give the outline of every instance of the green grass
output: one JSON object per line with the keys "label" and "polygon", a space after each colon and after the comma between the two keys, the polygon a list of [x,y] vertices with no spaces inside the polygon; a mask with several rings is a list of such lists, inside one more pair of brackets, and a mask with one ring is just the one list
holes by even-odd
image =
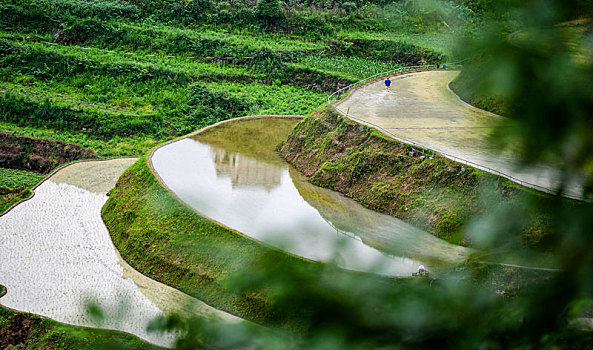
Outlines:
{"label": "green grass", "polygon": [[44,178],[44,176],[36,173],[22,170],[0,168],[0,188],[9,188],[28,187],[32,186],[36,184]]}
{"label": "green grass", "polygon": [[107,140],[96,139],[84,134],[77,133],[47,128],[38,128],[27,126],[18,126],[11,123],[0,121],[0,132],[15,134],[23,136],[74,143],[85,147],[97,154],[106,157],[129,156],[141,155],[146,153],[160,142],[164,142],[173,138],[172,136],[164,137],[158,140],[153,137],[146,136],[130,137],[114,137]]}
{"label": "green grass", "polygon": [[138,26],[129,26],[136,29],[149,30],[165,35],[166,34],[169,38],[173,36],[185,36],[195,39],[206,39],[211,41],[218,40],[224,43],[227,47],[231,45],[244,46],[248,47],[245,52],[249,53],[262,49],[266,49],[274,51],[294,52],[295,51],[304,52],[324,49],[325,44],[321,41],[311,41],[290,39],[283,35],[274,33],[262,33],[261,31],[249,32],[242,34],[210,30],[205,30],[197,31],[189,29],[177,28],[173,28],[169,26],[156,24],[158,25],[146,26],[147,25]]}
{"label": "green grass", "polygon": [[30,188],[40,182],[45,176],[32,172],[22,170],[12,169],[0,168],[0,213],[2,213],[15,203],[27,197],[31,194]]}
{"label": "green grass", "polygon": [[[161,348],[151,345],[131,335],[115,331],[87,328],[68,325],[39,317],[34,315],[13,311],[0,306],[0,335],[8,337],[10,333],[4,333],[3,330],[8,330],[11,324],[13,324],[13,331],[16,329],[26,333],[25,340],[28,346],[18,345],[7,349],[52,349],[71,350],[110,349],[161,349]],[[24,324],[30,324],[26,328],[22,328]]]}
{"label": "green grass", "polygon": [[357,57],[340,56],[330,57],[325,57],[317,55],[300,56],[296,61],[300,65],[306,67],[310,67],[322,70],[344,73],[356,78],[365,78],[376,74],[393,70],[402,66],[403,65],[386,62],[384,62]]}
{"label": "green grass", "polygon": [[[284,157],[301,172],[308,176],[313,184],[340,192],[356,200],[369,209],[392,215],[410,223],[454,244],[471,244],[463,234],[464,226],[470,218],[478,216],[487,211],[489,207],[509,206],[523,197],[544,204],[549,196],[512,184],[508,180],[465,166],[442,157],[436,156],[432,159],[407,156],[412,146],[399,147],[399,142],[376,133],[358,129],[359,124],[343,118],[338,119],[335,111],[326,107],[315,112],[299,123],[281,150]],[[551,233],[545,224],[547,213],[537,217],[527,217],[524,238],[535,245]]]}
{"label": "green grass", "polygon": [[215,307],[260,323],[280,325],[292,325],[294,320],[289,317],[273,313],[268,303],[265,290],[260,290],[247,294],[239,293],[226,283],[229,277],[250,266],[259,258],[264,256],[296,266],[305,266],[309,264],[300,259],[266,247],[234,231],[225,228],[199,215],[191,209],[180,203],[171,193],[164,189],[147,167],[145,158],[142,158],[126,171],[118,181],[102,211],[102,216],[115,245],[127,262],[143,274],[198,298]]}
{"label": "green grass", "polygon": [[24,199],[29,197],[31,195],[31,191],[28,189],[23,190],[21,189],[12,189],[3,194],[0,195],[0,214],[5,212],[9,208],[16,203]]}
{"label": "green grass", "polygon": [[249,102],[252,107],[246,114],[250,115],[267,114],[290,115],[304,115],[309,113],[322,104],[327,101],[328,94],[301,88],[290,85],[281,85],[277,84],[269,85],[262,85],[254,82],[250,84],[222,83],[211,83],[207,85],[214,91],[220,91]]}

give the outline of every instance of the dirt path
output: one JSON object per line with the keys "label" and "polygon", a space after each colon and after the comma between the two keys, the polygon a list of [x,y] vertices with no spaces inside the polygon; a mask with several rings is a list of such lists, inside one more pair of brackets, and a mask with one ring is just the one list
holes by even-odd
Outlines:
{"label": "dirt path", "polygon": [[92,301],[98,303],[107,315],[100,327],[128,332],[157,345],[172,346],[175,339],[174,335],[147,333],[146,326],[152,318],[175,312],[211,316],[232,321],[240,321],[236,317],[215,309],[174,289],[145,277],[134,270],[119,257],[101,218],[101,209],[107,199],[106,192],[115,185],[117,177],[136,160],[128,158],[75,163],[60,170],[35,189],[35,197],[20,204],[0,218],[0,283],[7,287],[8,293],[0,300],[0,304],[13,309],[42,315],[64,323],[86,326],[97,326],[85,312],[85,302]]}
{"label": "dirt path", "polygon": [[[507,119],[472,107],[462,102],[447,88],[447,84],[457,76],[458,71],[430,71],[403,75],[394,78],[390,92],[386,93],[383,81],[378,81],[367,85],[351,93],[347,99],[337,104],[338,108],[364,122],[375,124],[394,136],[407,139],[448,155],[489,168],[524,182],[529,187],[539,186],[550,191],[554,191],[561,181],[560,172],[549,166],[534,166],[526,169],[520,167],[514,154],[510,152],[500,153],[490,146],[489,136],[493,129],[511,121]],[[572,196],[580,197],[582,179],[576,178],[571,180],[566,192]]]}

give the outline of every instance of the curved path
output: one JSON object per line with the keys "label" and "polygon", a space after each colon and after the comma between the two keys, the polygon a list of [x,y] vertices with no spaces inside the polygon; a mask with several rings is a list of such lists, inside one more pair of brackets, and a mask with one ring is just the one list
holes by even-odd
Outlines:
{"label": "curved path", "polygon": [[[118,330],[131,333],[147,341],[162,346],[172,346],[176,338],[173,334],[146,333],[146,326],[151,319],[172,312],[216,317],[223,320],[236,321],[240,319],[215,309],[172,288],[152,280],[135,271],[120,258],[101,219],[101,209],[107,199],[107,191],[113,187],[119,177],[135,160],[130,158],[76,163],[63,168],[55,173],[35,189],[33,198],[18,205],[0,218],[0,284],[7,286],[8,293],[0,299],[0,304],[13,309],[45,316],[69,324]],[[101,324],[95,324],[85,312],[85,304],[90,301],[95,302],[104,309],[106,317]]]}
{"label": "curved path", "polygon": [[[508,119],[473,107],[462,101],[448,89],[448,83],[457,76],[458,71],[429,71],[406,74],[396,77],[392,83],[390,93],[385,92],[383,80],[370,83],[350,93],[346,99],[335,104],[339,111],[359,121],[378,126],[393,137],[418,143],[463,163],[470,162],[487,171],[499,172],[526,186],[540,189],[549,192],[554,192],[562,180],[560,172],[552,167],[540,165],[527,168],[520,167],[516,157],[512,152],[499,153],[492,147],[489,136],[494,128],[504,127],[513,121]],[[571,180],[564,192],[570,197],[581,198],[582,179],[575,178]]]}

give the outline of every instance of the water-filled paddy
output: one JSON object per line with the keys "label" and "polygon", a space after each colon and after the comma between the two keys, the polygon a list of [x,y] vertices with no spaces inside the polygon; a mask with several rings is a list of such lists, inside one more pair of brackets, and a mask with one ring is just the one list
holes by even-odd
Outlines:
{"label": "water-filled paddy", "polygon": [[[523,167],[519,161],[518,150],[508,149],[502,153],[494,147],[489,137],[497,128],[511,126],[514,121],[466,105],[447,89],[447,84],[458,75],[458,71],[429,71],[418,73],[406,74],[392,79],[391,91],[385,92],[384,81],[378,81],[352,92],[348,98],[338,103],[339,108],[360,120],[377,125],[400,137],[413,141],[447,154],[494,170],[534,185],[553,190],[561,183],[563,173],[552,164],[542,164],[535,166]],[[582,191],[583,177],[573,173],[574,177],[565,188],[566,193],[578,197]]]}
{"label": "water-filled paddy", "polygon": [[[7,294],[0,299],[0,304],[10,308],[45,316],[64,323],[126,331],[157,345],[172,346],[176,337],[172,334],[147,333],[146,327],[151,320],[164,314],[184,311],[193,315],[215,316],[222,319],[237,321],[236,317],[217,310],[176,290],[141,275],[120,259],[101,218],[101,209],[107,199],[106,193],[114,184],[123,171],[133,163],[135,159],[115,159],[73,164],[61,170],[38,187],[33,198],[19,205],[0,218],[0,283],[8,288]],[[88,301],[97,303],[105,312],[106,317],[101,324],[95,323],[86,311],[85,305]]]}
{"label": "water-filled paddy", "polygon": [[275,150],[286,138],[298,120],[282,118],[263,118],[235,121],[223,124],[190,138],[186,138],[158,149],[152,157],[153,166],[165,184],[183,201],[202,214],[259,241],[311,260],[334,261],[341,267],[361,271],[372,271],[388,275],[409,276],[422,264],[434,269],[462,260],[468,252],[465,248],[451,245],[423,231],[392,217],[367,210],[355,202],[336,193],[309,184],[305,178],[287,164]]}

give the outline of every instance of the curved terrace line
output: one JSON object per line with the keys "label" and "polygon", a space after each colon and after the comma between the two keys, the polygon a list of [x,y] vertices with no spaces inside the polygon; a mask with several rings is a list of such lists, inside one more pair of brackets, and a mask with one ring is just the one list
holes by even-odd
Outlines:
{"label": "curved terrace line", "polygon": [[[166,147],[156,147],[147,158],[147,164],[162,186],[187,207],[207,217],[215,223],[257,243],[302,259],[328,261],[332,252],[343,256],[338,265],[346,269],[377,272],[381,274],[399,276],[410,276],[421,263],[410,259],[418,259],[427,266],[439,269],[448,264],[462,261],[470,251],[466,248],[454,246],[393,217],[371,211],[353,202],[342,203],[349,200],[334,192],[311,185],[304,177],[279,158],[258,160],[256,154],[269,153],[270,146],[243,154],[237,147],[253,148],[250,143],[222,146],[232,139],[218,138],[209,134],[197,139],[181,138]],[[228,126],[229,134],[234,138],[242,139],[255,133],[247,123],[242,126]],[[260,119],[266,116],[252,116],[224,121],[191,134],[195,136],[222,124],[250,119]],[[379,239],[384,232],[393,232],[389,246],[383,246],[377,242],[388,244]],[[386,251],[393,256],[388,257],[376,249]],[[325,199],[319,202],[313,199],[318,197]],[[383,264],[380,268],[374,263]],[[346,239],[354,242],[347,244]]]}
{"label": "curved terrace line", "polygon": [[[543,165],[530,169],[518,169],[516,157],[511,154],[497,154],[488,147],[486,134],[479,134],[478,131],[502,127],[496,124],[506,118],[470,105],[452,92],[448,85],[449,81],[442,85],[454,100],[439,92],[443,96],[413,95],[408,91],[403,92],[406,96],[400,96],[402,92],[397,89],[398,84],[410,86],[409,77],[419,81],[422,74],[446,74],[456,72],[437,69],[436,65],[427,65],[401,68],[392,71],[378,74],[338,90],[328,98],[328,104],[339,113],[357,122],[371,126],[388,136],[411,145],[428,150],[447,158],[506,178],[521,185],[555,195],[562,175],[558,169]],[[483,114],[482,121],[488,125],[476,125],[474,120],[465,120],[448,117],[441,118],[433,117],[428,125],[415,125],[422,122],[410,115],[400,118],[401,112],[410,107],[415,108],[415,112],[428,116],[432,113],[439,113],[434,106],[445,101],[451,108],[453,102],[461,104],[458,108],[467,108],[468,112],[476,115]],[[582,199],[580,192],[582,179],[578,178],[572,179],[569,190],[562,195],[574,199]],[[391,85],[394,92],[380,96],[381,82],[386,76],[398,76]],[[486,116],[494,118],[487,122]],[[477,133],[469,134],[473,129]],[[398,130],[397,135],[391,130]],[[446,130],[451,133],[443,134]],[[449,136],[450,142],[445,141]]]}
{"label": "curved terrace line", "polygon": [[[177,312],[195,315],[213,316],[225,321],[238,322],[239,318],[213,308],[198,300],[139,274],[120,258],[101,218],[101,209],[107,198],[106,189],[112,187],[119,176],[136,158],[127,157],[106,160],[78,161],[62,166],[33,188],[32,196],[0,217],[0,255],[2,259],[0,266],[0,283],[6,286],[7,293],[0,300],[0,304],[10,309],[32,313],[61,322],[80,326],[120,330],[161,346],[172,346],[175,338],[173,334],[155,334],[146,332],[145,327],[154,317]],[[106,318],[99,326],[85,313],[85,303],[92,300],[105,310]]]}

